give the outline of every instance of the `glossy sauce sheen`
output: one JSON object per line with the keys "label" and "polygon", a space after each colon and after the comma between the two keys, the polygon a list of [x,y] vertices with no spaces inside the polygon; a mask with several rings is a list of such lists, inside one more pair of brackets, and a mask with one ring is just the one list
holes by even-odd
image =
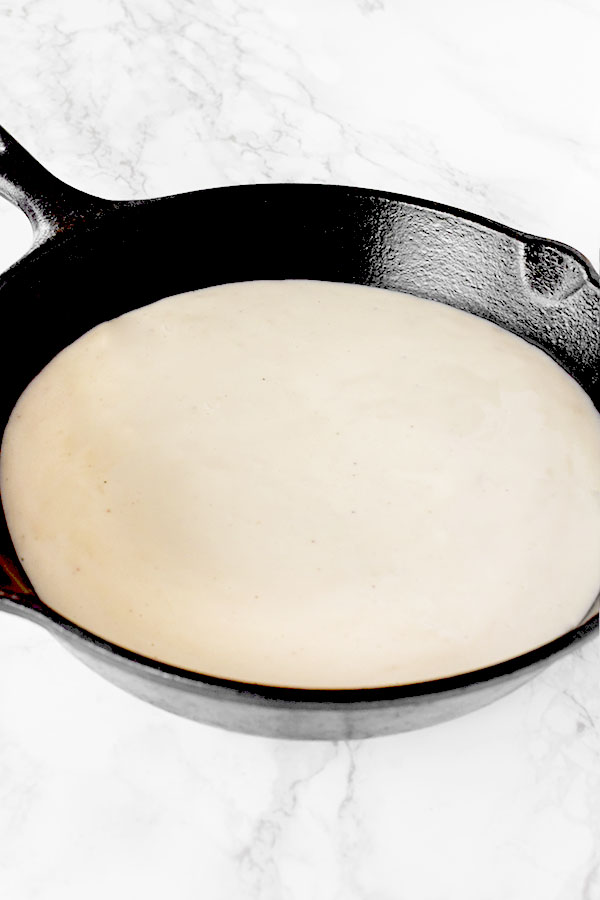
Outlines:
{"label": "glossy sauce sheen", "polygon": [[479,668],[527,651],[578,625],[595,599],[600,583],[600,417],[581,388],[545,354],[494,325],[441,304],[375,288],[305,281],[272,281],[226,285],[169,298],[96,327],[57,356],[28,387],[16,407],[5,432],[0,469],[2,495],[10,531],[27,573],[44,602],[81,626],[130,650],[185,668],[235,680],[303,687],[362,687],[427,680]]}

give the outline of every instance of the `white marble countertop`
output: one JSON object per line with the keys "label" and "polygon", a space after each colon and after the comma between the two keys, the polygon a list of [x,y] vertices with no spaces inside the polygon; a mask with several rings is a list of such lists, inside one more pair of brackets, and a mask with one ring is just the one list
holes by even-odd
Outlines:
{"label": "white marble countertop", "polygon": [[[0,897],[7,900],[93,900],[107,896],[217,900],[363,900],[598,900],[600,888],[597,851],[600,768],[597,643],[586,645],[513,695],[463,719],[420,732],[354,743],[294,743],[230,734],[179,719],[123,694],[84,668],[37,626],[4,614],[0,623]],[[0,4],[0,122],[38,158],[65,181],[103,197],[142,198],[218,185],[274,181],[311,181],[357,184],[435,199],[574,246],[599,265],[600,135],[596,110],[600,8],[595,0],[506,0],[499,2],[364,0],[30,0]],[[28,247],[29,227],[21,212],[0,204],[0,269],[14,261]]]}

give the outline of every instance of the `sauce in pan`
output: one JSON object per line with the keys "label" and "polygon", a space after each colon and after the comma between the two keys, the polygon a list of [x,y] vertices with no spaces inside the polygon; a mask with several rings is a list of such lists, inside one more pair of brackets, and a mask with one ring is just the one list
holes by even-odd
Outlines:
{"label": "sauce in pan", "polygon": [[168,298],[96,327],[58,355],[27,388],[15,408],[4,435],[0,473],[3,502],[12,538],[32,583],[45,603],[81,626],[131,650],[185,668],[237,680],[303,687],[359,687],[427,680],[478,668],[523,653],[580,623],[600,587],[600,418],[584,391],[544,353],[491,323],[441,304],[375,288],[308,281],[270,281],[224,285]]}

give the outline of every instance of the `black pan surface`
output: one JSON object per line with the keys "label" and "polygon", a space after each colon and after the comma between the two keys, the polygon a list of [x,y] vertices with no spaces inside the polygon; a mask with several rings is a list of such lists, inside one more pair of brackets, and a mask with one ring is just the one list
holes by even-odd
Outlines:
{"label": "black pan surface", "polygon": [[[0,381],[0,434],[23,388],[58,352],[96,324],[169,295],[234,281],[295,278],[357,283],[406,292],[452,305],[490,320],[540,347],[572,375],[600,409],[600,280],[588,261],[569,246],[528,235],[472,214],[413,197],[349,187],[312,184],[250,185],[212,189],[147,201],[107,201],[85,194],[57,180],[0,128],[0,192],[28,215],[34,230],[34,247],[0,278],[3,366]],[[598,629],[597,613],[559,639],[512,660],[471,673],[419,684],[357,690],[304,690],[236,683],[164,665],[106,642],[52,611],[36,596],[19,564],[2,515],[0,519],[0,607],[40,622],[85,663],[116,684],[150,702],[192,719],[252,733],[295,738],[354,738],[418,728],[461,715],[511,691]]]}

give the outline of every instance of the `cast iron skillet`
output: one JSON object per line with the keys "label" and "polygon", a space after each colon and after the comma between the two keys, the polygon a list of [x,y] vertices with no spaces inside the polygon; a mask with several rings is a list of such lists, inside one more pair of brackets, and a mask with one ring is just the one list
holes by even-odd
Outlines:
{"label": "cast iron skillet", "polygon": [[[31,221],[35,238],[31,250],[0,279],[3,364],[0,379],[0,432],[24,387],[56,353],[96,324],[166,296],[221,283],[261,279],[305,278],[372,285],[437,300],[482,316],[536,344],[563,366],[581,385],[600,409],[600,281],[587,259],[565,245],[527,235],[472,214],[411,197],[349,187],[300,184],[235,186],[146,201],[107,201],[85,194],[57,180],[0,128],[0,193],[20,207]],[[156,705],[189,718],[235,730],[278,737],[342,739],[391,733],[426,726],[469,712],[515,689],[598,628],[598,616],[591,613],[580,626],[547,644],[512,660],[466,674],[418,684],[356,690],[303,690],[234,682],[167,666],[107,642],[57,614],[38,598],[20,567],[3,519],[0,515],[0,608],[42,624],[87,665],[120,687]],[[14,350],[7,365],[8,347]]]}

